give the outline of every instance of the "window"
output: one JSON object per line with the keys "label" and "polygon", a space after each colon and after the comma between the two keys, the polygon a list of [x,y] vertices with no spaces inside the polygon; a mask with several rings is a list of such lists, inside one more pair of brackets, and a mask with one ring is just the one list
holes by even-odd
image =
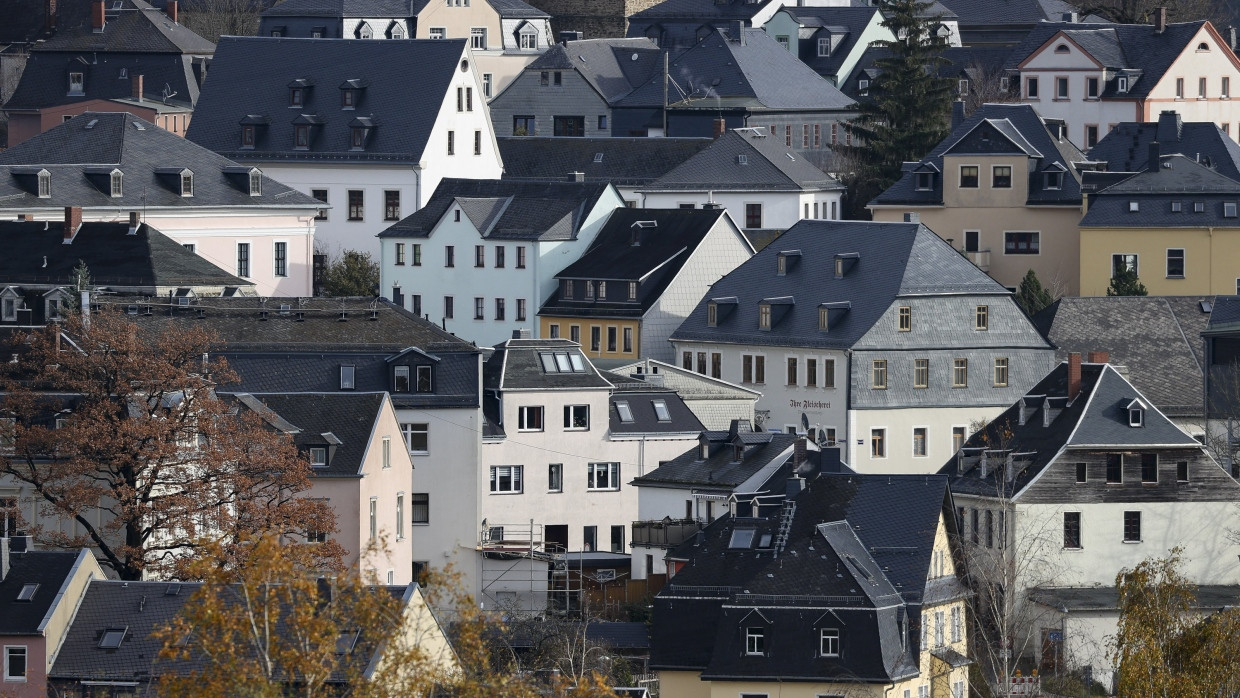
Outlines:
{"label": "window", "polygon": [[597,526],[583,526],[583,549],[588,552],[594,552],[597,548]]}
{"label": "window", "polygon": [[559,463],[553,463],[548,465],[548,486],[547,488],[549,492],[563,492],[563,464]]}
{"label": "window", "polygon": [[667,407],[666,401],[662,399],[652,400],[652,406],[656,415],[656,419],[660,422],[670,422],[671,420],[670,413]]}
{"label": "window", "polygon": [[1045,188],[1048,190],[1060,190],[1062,187],[1063,173],[1058,171],[1045,172]]}
{"label": "window", "polygon": [[762,204],[758,203],[749,203],[745,205],[746,228],[761,228],[763,220],[762,213]]}
{"label": "window", "polygon": [[943,610],[935,611],[934,620],[934,643],[936,647],[942,647],[945,642],[945,616]]}
{"label": "window", "polygon": [[746,646],[746,655],[763,655],[765,652],[765,629],[760,627],[747,627],[745,630]]}
{"label": "window", "polygon": [[1012,168],[1009,166],[992,166],[992,188],[1011,188],[1012,184]]}
{"label": "window", "polygon": [[839,645],[840,639],[839,630],[834,628],[824,628],[820,630],[820,656],[827,657],[838,657],[840,653],[840,649]]}
{"label": "window", "polygon": [[689,351],[684,351],[682,354],[682,368],[688,371],[693,371],[693,352]]}
{"label": "window", "polygon": [[1224,218],[1237,218],[1237,206],[1236,202],[1225,202],[1223,206]]}
{"label": "window", "polygon": [[768,330],[771,328],[771,309],[769,304],[764,303],[759,305],[759,329]]}
{"label": "window", "polygon": [[496,298],[494,301],[495,307],[494,316],[494,320],[501,321],[505,319],[505,298]]}
{"label": "window", "polygon": [[968,360],[965,358],[958,358],[953,360],[953,388],[962,388],[967,387],[968,365]]}
{"label": "window", "polygon": [[516,321],[526,321],[526,300],[522,298],[523,299],[516,299]]}
{"label": "window", "polygon": [[482,151],[482,133],[479,129],[474,131],[473,148],[473,155],[481,155]]}
{"label": "window", "polygon": [[1117,92],[1122,93],[1127,92],[1128,88],[1128,76],[1118,76],[1116,82],[1116,88]]}
{"label": "window", "polygon": [[871,458],[886,458],[886,450],[885,429],[879,428],[871,429]]}
{"label": "window", "polygon": [[907,306],[902,306],[898,308],[898,331],[905,332],[911,331],[911,307]]}
{"label": "window", "polygon": [[1085,144],[1087,148],[1091,148],[1097,144],[1099,139],[1099,129],[1098,125],[1088,124],[1085,127]]}
{"label": "window", "polygon": [[395,243],[394,249],[395,255],[395,265],[400,266],[405,265],[405,243]]}
{"label": "window", "polygon": [[445,38],[446,34],[446,28],[442,27],[429,27],[428,38],[434,40],[441,40]]}
{"label": "window", "polygon": [[514,115],[513,120],[513,136],[533,136],[536,132],[536,117],[532,115]]}
{"label": "window", "polygon": [[490,471],[490,492],[495,493],[519,493],[523,492],[522,483],[523,466],[519,465],[509,466],[491,466]]}
{"label": "window", "polygon": [[1067,77],[1056,77],[1055,80],[1056,93],[1055,98],[1058,100],[1068,99],[1069,95],[1069,82]]}
{"label": "window", "polygon": [[626,353],[633,353],[633,327],[623,327],[623,346],[622,351]]}
{"label": "window", "polygon": [[6,646],[4,660],[4,680],[8,682],[25,682],[27,678],[27,646]]}
{"label": "window", "polygon": [[444,315],[445,319],[452,319],[454,316],[454,296],[444,296]]}
{"label": "window", "polygon": [[1039,99],[1039,92],[1038,77],[1028,77],[1026,80],[1026,97],[1030,99]]}
{"label": "window", "polygon": [[[193,197],[194,182],[192,172],[185,171],[180,175],[181,196],[186,197]],[[42,184],[42,179],[40,176],[40,188]]]}
{"label": "window", "polygon": [[1131,272],[1138,275],[1138,270],[1139,256],[1135,254],[1112,254],[1112,276],[1116,276],[1125,271]]}
{"label": "window", "polygon": [[[328,190],[324,189],[312,189],[312,197],[324,203],[328,203]],[[316,213],[315,220],[327,220],[328,216],[326,208],[322,208]]]}
{"label": "window", "polygon": [[1225,76],[1221,78],[1221,84],[1220,97],[1224,99],[1230,99],[1230,81],[1229,77]]}
{"label": "window", "polygon": [[759,384],[765,384],[765,356],[761,355],[755,355],[753,358],[753,382]]}
{"label": "window", "polygon": [[84,91],[84,73],[80,72],[70,72],[69,75],[68,91],[70,95],[82,95]]}
{"label": "window", "polygon": [[1185,253],[1184,249],[1168,249],[1166,260],[1166,273],[1168,278],[1184,278],[1185,274]]}
{"label": "window", "polygon": [[[950,611],[951,615],[951,642],[956,643],[961,642],[963,638],[962,615],[960,606],[953,606]],[[963,698],[963,696],[958,697]]]}
{"label": "window", "polygon": [[570,341],[575,343],[580,344],[581,338],[580,334],[581,334],[579,325],[570,325]]}
{"label": "window", "polygon": [[348,190],[348,221],[361,221],[364,217],[364,192],[361,190]]}
{"label": "window", "polygon": [[822,37],[818,39],[817,46],[817,53],[818,57],[829,57],[831,53],[831,38]]}
{"label": "window", "polygon": [[1197,201],[1193,203],[1193,213],[1204,213],[1204,202]]}
{"label": "window", "polygon": [[553,135],[559,137],[583,137],[585,133],[583,116],[553,116]]}
{"label": "window", "polygon": [[[871,82],[867,79],[860,79],[858,82],[858,88],[859,96],[868,96],[868,89]],[[833,126],[834,129],[834,123]]]}
{"label": "window", "polygon": [[521,269],[526,267],[526,250],[525,246],[516,246],[516,268]]}
{"label": "window", "polygon": [[123,173],[118,170],[114,170],[110,176],[110,196],[115,198],[123,196]]}
{"label": "window", "polygon": [[491,98],[493,90],[493,74],[489,73],[484,73],[482,77],[483,87],[483,94],[485,98]]}
{"label": "window", "polygon": [[447,133],[446,150],[446,154],[450,156],[455,154],[455,130],[448,130]]}
{"label": "window", "polygon": [[519,413],[519,418],[518,431],[543,431],[543,424],[544,408],[541,406],[521,406],[518,411]]}
{"label": "window", "polygon": [[919,191],[928,191],[933,189],[934,176],[932,172],[918,172],[916,175],[916,189]]}
{"label": "window", "polygon": [[625,526],[621,525],[613,525],[611,528],[611,552],[616,553],[624,553]]}
{"label": "window", "polygon": [[[617,328],[614,326],[607,326],[607,351],[613,353],[617,351]],[[699,373],[705,373],[704,359],[704,355],[703,353]]]}
{"label": "window", "polygon": [[[818,379],[818,360],[813,358],[808,358],[806,361],[806,387],[817,387]],[[712,376],[716,378],[720,376]]]}
{"label": "window", "polygon": [[823,359],[823,388],[835,388],[835,359]]}
{"label": "window", "polygon": [[615,491],[620,489],[619,474],[620,463],[614,462],[610,463],[588,463],[588,490],[595,491]]}
{"label": "window", "polygon": [[1019,254],[1026,255],[1035,255],[1039,254],[1040,241],[1040,232],[1004,232],[1004,253],[1011,255]]}
{"label": "window", "polygon": [[429,453],[429,423],[402,423],[401,428],[409,453],[423,455]]}
{"label": "window", "polygon": [[988,330],[988,305],[978,305],[975,310],[975,330]]}
{"label": "window", "polygon": [[1125,511],[1123,517],[1123,541],[1127,543],[1141,542],[1141,511]]}
{"label": "window", "polygon": [[1158,455],[1153,453],[1144,453],[1140,455],[1141,467],[1141,482],[1147,484],[1156,484],[1158,481]]}
{"label": "window", "polygon": [[385,198],[385,203],[384,212],[385,210],[384,220],[391,221],[395,221],[400,220],[401,216],[401,203],[400,205],[401,194],[399,190],[386,190],[384,194]]}
{"label": "window", "polygon": [[966,438],[966,428],[958,426],[952,428],[953,452],[959,451],[964,445]]}
{"label": "window", "polygon": [[485,298],[481,297],[475,297],[474,302],[474,320],[484,320],[485,304]]}
{"label": "window", "polygon": [[312,467],[325,467],[327,464],[327,447],[311,447],[309,450],[309,456]]}
{"label": "window", "polygon": [[887,389],[887,360],[872,360],[872,375],[871,386],[875,389]]}
{"label": "window", "polygon": [[275,242],[273,251],[274,265],[274,275],[277,277],[283,277],[287,276],[287,242]]}
{"label": "window", "polygon": [[1181,78],[1176,78],[1175,85],[1175,99],[1183,99],[1184,95],[1184,80],[1181,76]]}
{"label": "window", "polygon": [[470,47],[473,49],[487,49],[487,28],[483,27],[475,27],[470,29]]}
{"label": "window", "polygon": [[913,457],[927,457],[927,427],[913,427],[913,440],[912,453]]}
{"label": "window", "polygon": [[1086,77],[1086,99],[1097,99],[1099,95],[1099,77]]}
{"label": "window", "polygon": [[533,32],[524,32],[524,31],[519,34],[519,47],[524,50],[533,50],[537,48],[537,33]]}
{"label": "window", "polygon": [[1122,454],[1115,453],[1106,455],[1106,482],[1109,484],[1121,484],[1123,479]]}
{"label": "window", "polygon": [[960,182],[959,186],[962,188],[977,188],[979,185],[979,175],[977,166],[960,166]]}
{"label": "window", "polygon": [[601,327],[597,326],[591,326],[591,340],[590,344],[592,352],[601,352]]}
{"label": "window", "polygon": [[787,385],[791,386],[795,386],[799,384],[798,359],[795,357],[787,357]]}
{"label": "window", "polygon": [[308,150],[310,143],[310,124],[299,124],[295,126],[295,137],[294,148],[297,150]]}
{"label": "window", "polygon": [[404,525],[405,523],[404,493],[402,492],[397,494],[396,501],[396,536],[399,541],[405,537]]}
{"label": "window", "polygon": [[1009,358],[995,358],[993,368],[993,387],[1005,387],[1008,385],[1009,373]]}
{"label": "window", "polygon": [[564,405],[564,419],[563,426],[565,430],[589,430],[589,405]]}
{"label": "window", "polygon": [[[421,296],[420,294],[412,294],[410,296],[413,314],[420,316],[422,315]],[[401,299],[400,286],[393,286],[393,300]],[[398,304],[403,305],[403,299]]]}
{"label": "window", "polygon": [[929,376],[929,359],[914,359],[914,373],[913,388],[928,388]]}
{"label": "window", "polygon": [[241,277],[250,277],[250,243],[237,243],[236,251],[237,253],[237,275]]}
{"label": "window", "polygon": [[1207,77],[1200,77],[1198,87],[1198,99],[1207,99]]}
{"label": "window", "polygon": [[378,505],[376,497],[371,497],[369,501],[369,538],[372,542],[376,540],[378,536],[378,513],[377,511]]}
{"label": "window", "polygon": [[1087,463],[1075,463],[1075,482],[1078,484],[1085,484],[1088,480],[1088,470]]}

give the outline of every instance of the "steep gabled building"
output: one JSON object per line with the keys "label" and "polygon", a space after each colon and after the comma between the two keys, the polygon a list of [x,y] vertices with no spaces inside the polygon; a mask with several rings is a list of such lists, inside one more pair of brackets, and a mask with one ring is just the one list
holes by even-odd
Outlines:
{"label": "steep gabled building", "polygon": [[[1240,145],[1230,134],[1231,126],[1225,130],[1217,123],[1205,121],[1185,121],[1179,113],[1174,111],[1162,111],[1155,122],[1120,122],[1087,153],[1090,160],[1105,166],[1108,178],[1113,173],[1136,173],[1147,169],[1151,143],[1158,142],[1160,156],[1178,154],[1192,159],[1232,179],[1240,181]],[[1083,184],[1089,192],[1091,182],[1087,179]]]}
{"label": "steep gabled building", "polygon": [[872,42],[890,40],[895,38],[889,29],[882,26],[884,18],[877,6],[862,6],[804,7],[783,7],[764,24],[762,28],[820,75],[842,88]]}

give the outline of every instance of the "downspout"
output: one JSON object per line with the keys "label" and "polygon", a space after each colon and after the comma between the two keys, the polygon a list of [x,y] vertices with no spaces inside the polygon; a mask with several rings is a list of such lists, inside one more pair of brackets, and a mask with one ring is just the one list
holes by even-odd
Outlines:
{"label": "downspout", "polygon": [[848,447],[847,451],[849,460],[845,463],[855,469],[856,460],[854,450],[856,446],[853,442],[854,420],[854,414],[851,408],[851,383],[853,356],[853,351],[849,348],[846,352],[846,360],[845,407],[845,436]]}

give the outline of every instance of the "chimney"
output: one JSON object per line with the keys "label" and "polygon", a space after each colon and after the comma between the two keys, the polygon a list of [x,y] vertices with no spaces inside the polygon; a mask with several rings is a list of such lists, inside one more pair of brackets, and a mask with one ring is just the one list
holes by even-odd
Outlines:
{"label": "chimney", "polygon": [[1109,363],[1109,353],[1104,351],[1091,351],[1088,355],[1088,363],[1103,364]]}
{"label": "chimney", "polygon": [[1237,48],[1237,32],[1236,27],[1233,25],[1228,27],[1228,40],[1229,46],[1234,52]]}
{"label": "chimney", "polygon": [[512,331],[512,339],[531,339],[531,334],[529,329],[516,329]]}
{"label": "chimney", "polygon": [[963,100],[955,100],[952,105],[951,123],[950,126],[953,131],[965,121],[965,105]]}
{"label": "chimney", "polygon": [[717,139],[726,133],[727,129],[726,120],[720,117],[713,120],[713,138]]}
{"label": "chimney", "polygon": [[72,241],[82,224],[82,211],[81,207],[73,206],[67,206],[65,210],[63,233],[63,238],[66,244]]}
{"label": "chimney", "polygon": [[0,537],[0,581],[3,581],[7,576],[10,566],[10,539],[7,537]]}
{"label": "chimney", "polygon": [[805,436],[799,436],[794,443],[793,456],[793,473],[797,472],[801,466],[807,460],[807,441]]}
{"label": "chimney", "polygon": [[99,33],[103,32],[106,21],[105,19],[104,0],[92,0],[91,7],[91,25],[93,33]]}
{"label": "chimney", "polygon": [[1155,9],[1154,22],[1155,34],[1161,34],[1165,31],[1167,24],[1167,7],[1157,7]]}
{"label": "chimney", "polygon": [[144,79],[143,75],[139,74],[131,77],[131,97],[135,100],[141,102],[143,101],[144,88]]}
{"label": "chimney", "polygon": [[746,42],[745,37],[745,21],[741,19],[731,21],[729,32],[731,35],[731,39],[743,46]]}
{"label": "chimney", "polygon": [[576,171],[568,173],[568,181],[578,183],[584,182],[584,172]]}
{"label": "chimney", "polygon": [[1069,401],[1074,400],[1081,391],[1081,354],[1078,352],[1070,352],[1068,358],[1068,397]]}
{"label": "chimney", "polygon": [[54,32],[57,24],[57,0],[44,0],[44,13],[45,11],[44,28],[45,32],[50,33]]}
{"label": "chimney", "polygon": [[804,478],[795,475],[787,480],[785,494],[788,499],[794,498],[798,494],[805,489],[806,482]]}
{"label": "chimney", "polygon": [[1159,171],[1160,167],[1160,144],[1156,141],[1152,141],[1148,147],[1147,172],[1155,173]]}
{"label": "chimney", "polygon": [[134,211],[129,213],[129,235],[135,235],[138,228],[141,222],[140,212]]}
{"label": "chimney", "polygon": [[905,212],[903,216],[904,222],[909,223],[920,223],[920,214],[917,212]]}
{"label": "chimney", "polygon": [[174,23],[178,23],[178,0],[168,0],[165,10],[167,17]]}

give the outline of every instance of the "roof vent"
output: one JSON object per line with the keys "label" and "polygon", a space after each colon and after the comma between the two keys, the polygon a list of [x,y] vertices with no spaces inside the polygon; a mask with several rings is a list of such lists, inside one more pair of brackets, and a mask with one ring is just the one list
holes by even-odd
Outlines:
{"label": "roof vent", "polygon": [[85,130],[90,130],[94,128],[98,123],[98,119],[91,119],[84,127]]}
{"label": "roof vent", "polygon": [[657,221],[651,220],[646,220],[644,221],[638,221],[634,223],[632,227],[645,228],[652,228],[657,227]]}
{"label": "roof vent", "polygon": [[594,154],[593,163],[599,163],[603,162],[604,157],[604,153],[600,152]]}

